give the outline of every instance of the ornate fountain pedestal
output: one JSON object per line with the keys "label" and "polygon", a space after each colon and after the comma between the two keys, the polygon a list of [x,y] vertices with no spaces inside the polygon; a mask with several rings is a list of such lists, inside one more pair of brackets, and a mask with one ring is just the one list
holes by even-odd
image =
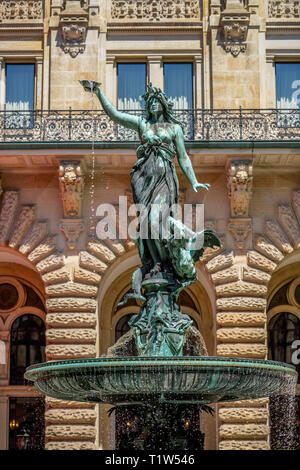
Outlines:
{"label": "ornate fountain pedestal", "polygon": [[145,280],[141,283],[144,290],[144,295],[146,299],[138,315],[133,316],[129,323],[134,331],[139,356],[156,356],[154,357],[182,356],[186,330],[192,324],[192,320],[186,315],[182,313],[176,299],[176,290],[178,287],[178,283],[170,273],[160,273],[155,276],[145,276]]}

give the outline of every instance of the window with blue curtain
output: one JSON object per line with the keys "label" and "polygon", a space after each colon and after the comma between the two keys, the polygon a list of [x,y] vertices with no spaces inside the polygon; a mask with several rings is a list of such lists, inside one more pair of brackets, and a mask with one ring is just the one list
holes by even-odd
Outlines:
{"label": "window with blue curtain", "polygon": [[117,67],[118,81],[118,110],[142,110],[144,107],[144,101],[142,97],[146,90],[146,63],[119,63]]}
{"label": "window with blue curtain", "polygon": [[276,89],[277,109],[291,109],[300,108],[300,63],[276,63]]}
{"label": "window with blue curtain", "polygon": [[174,109],[180,109],[184,110],[193,108],[193,67],[192,63],[164,63],[164,90],[168,97],[173,101],[174,105]]}
{"label": "window with blue curtain", "polygon": [[34,86],[35,68],[34,64],[6,64],[6,101],[5,110],[9,113],[6,113],[6,127],[30,127],[32,119],[29,111],[34,109]]}

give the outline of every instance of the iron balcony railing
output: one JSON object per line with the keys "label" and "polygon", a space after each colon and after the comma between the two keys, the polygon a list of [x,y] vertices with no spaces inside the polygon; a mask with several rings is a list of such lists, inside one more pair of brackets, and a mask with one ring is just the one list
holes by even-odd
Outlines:
{"label": "iron balcony railing", "polygon": [[[138,141],[138,136],[134,131],[128,130],[116,124],[101,110],[94,111],[86,110],[70,110],[30,111],[0,111],[0,143],[36,143],[59,142],[123,142]],[[272,109],[202,109],[176,110],[174,114],[184,125],[184,132],[186,141],[211,142],[225,142],[238,141],[242,142],[261,141],[269,142],[280,141],[300,141],[300,109],[288,109],[284,110]],[[136,115],[142,115],[144,111],[126,111]]]}

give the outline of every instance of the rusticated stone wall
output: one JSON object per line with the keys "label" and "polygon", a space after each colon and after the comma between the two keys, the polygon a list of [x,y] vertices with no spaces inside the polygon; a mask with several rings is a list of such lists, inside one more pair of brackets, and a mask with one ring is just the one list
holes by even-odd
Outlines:
{"label": "rusticated stone wall", "polygon": [[[217,299],[217,354],[221,356],[255,358],[263,359],[267,357],[266,334],[266,308],[267,286],[274,270],[284,257],[300,247],[300,189],[292,192],[291,203],[283,203],[278,205],[276,219],[265,219],[264,233],[253,235],[253,248],[247,252],[247,264],[243,264],[235,257],[233,252],[226,252],[215,257],[211,262],[213,268],[209,270],[216,287]],[[219,448],[223,450],[230,449],[241,449],[246,450],[269,449],[268,404],[267,400],[252,400],[232,403],[225,403],[219,406]]]}
{"label": "rusticated stone wall", "polygon": [[[100,277],[97,273],[82,269],[78,266],[67,266],[64,254],[57,250],[56,235],[49,234],[47,221],[41,220],[36,220],[36,207],[32,205],[19,206],[19,192],[11,190],[3,192],[0,214],[0,245],[15,250],[26,257],[38,271],[44,283],[47,296],[46,334],[47,340],[46,352],[47,360],[92,357],[96,354],[96,297]],[[64,402],[46,398],[46,449],[94,449],[96,432],[95,423],[95,410],[93,405]]]}

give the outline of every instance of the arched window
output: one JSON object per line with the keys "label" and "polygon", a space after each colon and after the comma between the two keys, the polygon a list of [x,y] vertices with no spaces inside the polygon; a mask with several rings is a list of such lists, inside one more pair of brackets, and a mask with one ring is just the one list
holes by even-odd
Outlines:
{"label": "arched window", "polygon": [[[292,357],[294,350],[293,345],[295,341],[300,339],[300,319],[295,315],[289,312],[281,312],[274,316],[270,321],[268,327],[268,338],[269,359],[289,363],[293,363]],[[300,365],[294,364],[300,374]],[[300,380],[298,375],[298,381]]]}
{"label": "arched window", "polygon": [[[299,294],[300,278],[298,277],[293,280],[289,280],[274,291],[272,296],[269,301],[268,316],[268,359],[289,363],[295,366],[298,372],[298,383],[300,383],[300,365],[297,360],[299,356],[297,352],[298,344],[300,337],[300,311]],[[300,417],[300,406],[299,394],[295,398],[292,396],[280,396],[270,397],[269,403],[270,415],[270,441],[272,450],[281,449],[294,449],[299,443],[300,437],[299,428],[295,430],[296,424]]]}
{"label": "arched window", "polygon": [[35,315],[22,315],[16,319],[12,325],[11,332],[10,378],[10,385],[24,385],[26,382],[24,378],[25,368],[32,364],[46,361],[45,360],[45,326],[43,320],[39,317]]}

